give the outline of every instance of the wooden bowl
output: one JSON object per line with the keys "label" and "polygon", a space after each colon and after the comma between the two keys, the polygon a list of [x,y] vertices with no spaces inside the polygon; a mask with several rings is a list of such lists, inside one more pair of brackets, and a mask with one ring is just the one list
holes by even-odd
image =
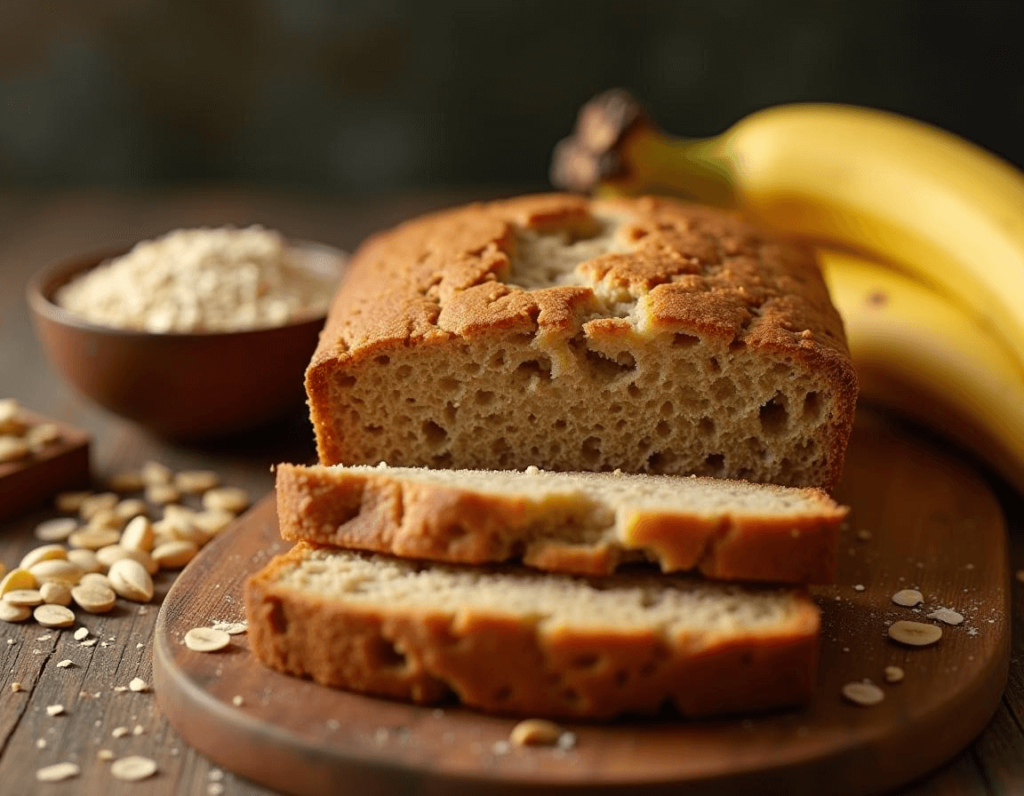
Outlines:
{"label": "wooden bowl", "polygon": [[[100,326],[76,316],[54,303],[57,290],[78,275],[126,251],[82,257],[45,268],[29,284],[27,293],[36,333],[53,365],[78,391],[107,410],[139,424],[161,436],[179,439],[204,439],[233,435],[267,424],[299,406],[304,399],[304,371],[314,351],[325,315],[281,326],[234,332],[190,333],[154,333]],[[298,242],[290,245],[312,268],[340,280],[346,258],[339,250],[317,244]]]}

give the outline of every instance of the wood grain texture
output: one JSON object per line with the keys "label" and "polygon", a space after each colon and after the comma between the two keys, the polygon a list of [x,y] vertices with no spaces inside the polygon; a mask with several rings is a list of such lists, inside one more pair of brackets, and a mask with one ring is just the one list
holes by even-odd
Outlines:
{"label": "wood grain texture", "polygon": [[[214,468],[226,479],[260,496],[272,487],[271,462],[313,460],[309,423],[298,414],[267,434],[194,447],[168,444],[93,407],[75,395],[46,362],[33,334],[23,291],[34,271],[47,263],[89,251],[121,247],[179,226],[263,223],[293,237],[316,240],[350,250],[368,233],[425,211],[473,199],[455,193],[337,200],[331,197],[188,189],[172,193],[91,190],[0,194],[0,397],[16,397],[23,405],[89,431],[93,437],[92,466],[96,480],[153,458],[177,468]],[[65,630],[44,643],[36,640],[46,633],[37,626],[0,624],[0,791],[15,793],[102,793],[106,796],[133,796],[143,792],[157,796],[202,795],[221,769],[217,763],[188,746],[155,706],[152,694],[117,694],[112,689],[137,675],[151,680],[153,628],[158,612],[152,607],[145,615],[134,612],[85,619],[90,628],[116,641],[83,657]],[[1014,721],[993,721],[975,743],[949,763],[898,792],[916,796],[975,796],[1024,792],[1024,756],[1013,754],[1022,740],[1021,720],[1024,715],[1024,584],[1013,581],[1013,654],[1004,704]],[[107,765],[95,761],[97,748],[154,757],[161,767],[157,775],[143,784],[112,780]],[[31,532],[36,522],[53,514],[43,510],[0,523],[0,560],[10,565],[37,543]],[[1024,570],[1024,499],[989,478],[996,487],[1010,528],[1012,570]],[[35,781],[36,768],[63,760],[78,761],[84,772],[77,780],[44,786]],[[274,792],[228,772],[222,772],[223,796],[270,796]],[[102,695],[89,702],[68,701],[66,716],[49,719],[44,707],[81,690]],[[114,726],[143,723],[145,734],[118,739],[109,736]],[[81,665],[70,670],[55,668],[63,656],[76,658]],[[944,440],[930,442],[935,451],[954,451]],[[26,693],[11,694],[11,682],[26,683]],[[46,749],[35,748],[40,736],[48,740]],[[347,792],[360,793],[354,782]],[[409,777],[407,792],[415,792]]]}
{"label": "wood grain texture", "polygon": [[[355,778],[376,793],[398,793],[409,779],[429,793],[512,793],[525,786],[552,791],[574,786],[618,792],[724,792],[746,787],[768,792],[819,793],[822,776],[830,777],[829,793],[868,794],[904,783],[951,758],[983,728],[1000,703],[1009,654],[1008,562],[1001,511],[988,486],[968,469],[871,416],[863,416],[856,430],[840,495],[853,509],[853,523],[845,533],[838,585],[816,591],[823,613],[824,633],[818,692],[808,710],[729,720],[689,722],[667,720],[568,725],[578,737],[578,747],[567,754],[531,749],[495,755],[493,744],[506,739],[515,721],[453,707],[440,711],[326,689],[264,669],[249,652],[245,638],[239,636],[226,653],[196,654],[181,645],[186,630],[241,610],[241,581],[286,545],[279,541],[273,497],[268,497],[227,536],[217,539],[177,582],[168,597],[157,626],[154,655],[157,693],[164,712],[189,742],[225,766],[275,788],[308,795],[331,793],[335,782]],[[886,639],[886,624],[898,619],[920,619],[939,606],[957,608],[967,619],[961,627],[945,627],[942,642],[929,649],[906,649]],[[886,665],[903,666],[907,680],[885,688],[886,700],[874,708],[857,707],[840,699],[843,684],[868,678],[879,684]],[[892,593],[913,585],[925,593],[925,608],[914,610],[893,605]],[[871,539],[857,537],[868,528]]]}

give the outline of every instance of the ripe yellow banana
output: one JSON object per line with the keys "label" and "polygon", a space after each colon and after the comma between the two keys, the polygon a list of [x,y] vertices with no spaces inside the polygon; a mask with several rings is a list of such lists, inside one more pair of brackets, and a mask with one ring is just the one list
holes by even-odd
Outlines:
{"label": "ripe yellow banana", "polygon": [[960,442],[985,460],[1015,488],[1024,494],[1024,387],[1018,374],[1018,363],[991,333],[945,296],[885,266],[845,252],[823,249],[818,253],[833,301],[844,319],[848,341],[860,383],[862,401],[884,405]]}
{"label": "ripe yellow banana", "polygon": [[888,113],[849,106],[812,104],[780,106],[754,113],[713,139],[684,139],[667,136],[647,121],[636,102],[624,92],[607,92],[582,109],[574,136],[559,144],[552,167],[552,180],[561,187],[586,191],[603,184],[623,193],[659,192],[680,194],[701,202],[739,208],[754,221],[776,231],[863,252],[900,267],[943,292],[965,308],[1007,346],[1020,374],[1024,374],[1024,175],[1009,164],[962,139],[922,123]]}

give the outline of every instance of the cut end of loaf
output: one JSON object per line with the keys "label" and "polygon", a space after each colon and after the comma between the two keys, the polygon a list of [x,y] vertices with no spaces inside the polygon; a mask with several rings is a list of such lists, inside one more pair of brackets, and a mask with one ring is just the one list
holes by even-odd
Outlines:
{"label": "cut end of loaf", "polygon": [[352,276],[339,295],[306,380],[322,463],[371,464],[381,460],[404,466],[611,471],[706,475],[794,485],[833,486],[838,478],[852,421],[856,384],[839,321],[814,261],[806,251],[776,243],[731,216],[660,200],[589,204],[578,198],[547,196],[461,209],[409,224],[375,240],[355,258]]}
{"label": "cut end of loaf", "polygon": [[685,715],[706,715],[782,707],[806,702],[813,689],[819,619],[813,603],[799,592],[725,585],[683,578],[623,575],[595,580],[539,574],[520,569],[431,565],[348,551],[330,551],[301,544],[249,580],[246,591],[249,632],[256,654],[265,665],[331,686],[429,703],[455,696],[466,705],[499,713],[604,718],[627,713],[654,714],[667,706]]}

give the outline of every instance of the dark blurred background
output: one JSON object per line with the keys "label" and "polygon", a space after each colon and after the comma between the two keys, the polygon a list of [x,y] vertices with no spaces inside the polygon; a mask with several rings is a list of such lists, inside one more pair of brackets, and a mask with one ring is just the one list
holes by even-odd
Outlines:
{"label": "dark blurred background", "polygon": [[663,127],[682,135],[714,134],[756,108],[798,100],[844,101],[891,109],[944,126],[1024,166],[1024,61],[1021,44],[1024,2],[985,0],[751,0],[564,2],[529,0],[120,0],[0,0],[0,188],[67,186],[158,187],[217,184],[349,194],[476,186],[544,187],[550,147],[571,128],[578,107],[599,90],[620,84],[635,91]]}

